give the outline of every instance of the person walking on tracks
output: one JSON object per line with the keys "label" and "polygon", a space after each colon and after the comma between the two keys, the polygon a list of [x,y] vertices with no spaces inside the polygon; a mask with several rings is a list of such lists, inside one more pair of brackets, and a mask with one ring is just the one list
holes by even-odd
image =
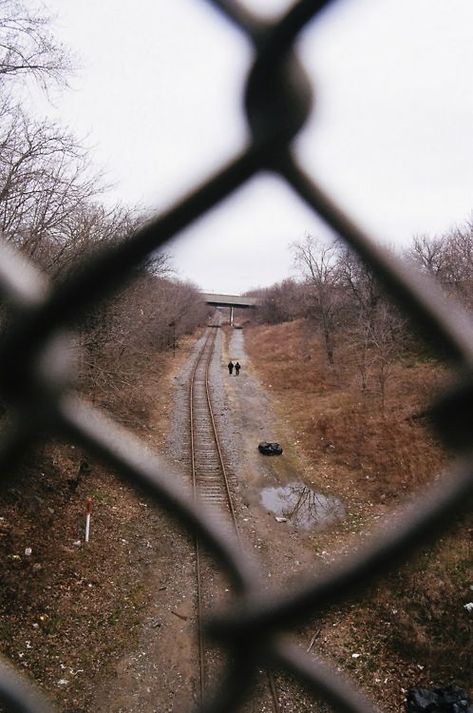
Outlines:
{"label": "person walking on tracks", "polygon": [[228,364],[228,367],[229,375],[232,375],[233,371],[234,365],[232,361],[231,360]]}
{"label": "person walking on tracks", "polygon": [[238,376],[241,368],[241,366],[238,361],[237,361],[235,365],[234,364],[235,372],[236,376]]}

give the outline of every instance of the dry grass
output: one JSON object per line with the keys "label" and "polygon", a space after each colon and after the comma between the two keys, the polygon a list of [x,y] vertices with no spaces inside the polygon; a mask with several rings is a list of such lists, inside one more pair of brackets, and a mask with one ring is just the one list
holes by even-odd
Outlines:
{"label": "dry grass", "polygon": [[[86,455],[73,445],[54,441],[46,444],[40,453],[32,453],[10,488],[4,489],[1,499],[0,538],[0,556],[3,563],[0,591],[0,640],[2,652],[44,689],[60,710],[83,711],[91,709],[97,685],[109,677],[123,654],[137,645],[143,614],[151,596],[155,597],[148,580],[155,576],[157,558],[175,546],[174,530],[166,528],[166,515],[156,518],[142,494],[125,484],[106,468],[91,460],[89,471],[77,481],[78,468]],[[191,339],[185,343],[174,359],[171,353],[157,353],[148,357],[155,370],[142,373],[142,396],[123,386],[118,400],[107,402],[100,392],[94,401],[110,406],[142,435],[151,434],[155,443],[162,443],[168,428],[168,416],[172,411],[173,375],[188,355]],[[93,498],[92,535],[89,545],[83,544],[86,497]]]}
{"label": "dry grass", "polygon": [[[355,351],[341,340],[337,346],[335,367],[329,369],[318,339],[304,320],[269,326],[256,326],[246,329],[246,343],[253,365],[264,383],[275,395],[311,466],[306,478],[319,488],[324,487],[345,500],[348,517],[336,532],[314,537],[314,546],[318,549],[346,550],[356,540],[355,533],[363,537],[373,524],[415,491],[421,491],[448,462],[449,456],[428,430],[424,419],[412,419],[412,415],[423,411],[448,378],[446,370],[436,362],[411,354],[405,355],[390,366],[383,409],[375,364],[368,369],[366,390],[362,391]],[[322,628],[323,642],[337,664],[350,671],[378,702],[391,709],[402,704],[402,688],[418,685],[440,685],[453,681],[467,688],[473,685],[471,662],[473,655],[473,617],[465,612],[463,605],[472,599],[471,544],[473,529],[465,521],[436,546],[423,552],[416,560],[394,572],[381,586],[373,587],[369,595],[357,604],[330,613]],[[350,656],[355,650],[364,652],[355,662]]]}
{"label": "dry grass", "polygon": [[368,370],[368,389],[362,391],[358,372],[349,351],[340,344],[338,350],[338,362],[333,369],[327,365],[318,339],[309,332],[305,321],[297,321],[273,326],[255,327],[247,331],[247,344],[252,359],[266,385],[285,400],[284,410],[289,413],[307,453],[316,461],[322,457],[337,467],[349,484],[364,482],[365,494],[374,500],[397,499],[401,493],[407,493],[432,480],[446,461],[446,454],[428,431],[422,420],[410,418],[427,407],[430,399],[447,377],[441,366],[433,363],[417,362],[412,358],[392,365],[386,385],[386,396],[383,410],[374,367]]}

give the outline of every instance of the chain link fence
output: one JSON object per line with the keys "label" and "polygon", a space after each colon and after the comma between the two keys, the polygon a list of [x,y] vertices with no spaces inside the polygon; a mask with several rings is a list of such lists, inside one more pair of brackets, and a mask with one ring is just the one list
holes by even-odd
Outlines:
{"label": "chain link fence", "polygon": [[[338,711],[365,712],[374,708],[355,688],[322,661],[318,661],[284,641],[284,631],[323,611],[329,605],[352,596],[358,590],[408,558],[414,548],[434,539],[471,506],[473,460],[468,441],[468,418],[473,397],[473,331],[465,315],[451,310],[434,285],[414,274],[361,230],[299,165],[291,146],[311,110],[311,84],[293,48],[300,32],[329,4],[328,0],[300,0],[276,23],[264,23],[236,1],[213,0],[211,4],[251,40],[255,58],[246,83],[245,104],[251,139],[242,152],[164,214],[151,221],[125,242],[83,261],[68,283],[50,288],[32,266],[6,244],[0,245],[0,291],[12,317],[0,354],[2,391],[11,404],[13,417],[0,445],[0,470],[11,478],[24,452],[53,434],[68,438],[102,460],[169,510],[179,524],[200,537],[235,583],[236,597],[227,610],[207,623],[207,633],[226,646],[232,654],[224,679],[202,710],[212,712],[237,710],[250,691],[262,666],[288,672]],[[166,463],[150,453],[141,442],[75,395],[71,387],[73,368],[68,362],[70,352],[67,334],[85,311],[114,292],[151,253],[262,170],[274,172],[346,242],[363,258],[416,328],[457,366],[457,385],[432,407],[432,417],[445,441],[459,452],[456,464],[421,500],[415,501],[388,532],[375,532],[363,550],[342,561],[301,589],[268,599],[261,595],[255,570],[247,555],[212,524],[200,507],[166,474]],[[49,704],[6,663],[0,663],[0,703],[5,710],[28,713],[51,710]]]}

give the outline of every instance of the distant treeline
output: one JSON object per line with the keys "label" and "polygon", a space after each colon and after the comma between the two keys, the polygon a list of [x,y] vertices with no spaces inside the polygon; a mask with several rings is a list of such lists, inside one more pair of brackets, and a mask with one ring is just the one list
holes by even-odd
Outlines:
{"label": "distant treeline", "polygon": [[[268,288],[253,290],[249,294],[259,296],[262,302],[254,317],[258,322],[272,324],[304,318],[320,331],[329,365],[335,363],[338,337],[350,338],[354,345],[358,345],[361,353],[371,347],[385,351],[386,355],[414,345],[413,334],[405,318],[386,297],[383,287],[355,254],[339,243],[329,245],[308,235],[304,240],[293,245],[295,260],[301,276],[298,280],[289,278]],[[473,223],[469,222],[438,237],[416,236],[402,257],[415,269],[432,277],[439,283],[446,297],[469,309],[473,309]],[[440,351],[442,345],[435,345]]]}

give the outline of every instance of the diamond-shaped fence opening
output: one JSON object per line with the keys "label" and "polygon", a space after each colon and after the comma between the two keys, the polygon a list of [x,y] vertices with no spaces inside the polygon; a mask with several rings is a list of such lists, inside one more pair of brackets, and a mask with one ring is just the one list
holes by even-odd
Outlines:
{"label": "diamond-shaped fence opening", "polygon": [[[299,32],[329,4],[328,0],[300,0],[277,23],[262,23],[240,4],[226,0],[213,0],[212,4],[243,32],[254,46],[254,61],[246,85],[245,106],[252,139],[241,153],[164,214],[148,223],[125,242],[84,260],[68,283],[49,288],[25,259],[5,245],[1,246],[0,291],[13,316],[1,349],[2,387],[16,415],[2,440],[0,458],[1,473],[12,472],[25,450],[52,434],[61,434],[99,457],[166,507],[180,524],[201,538],[236,584],[236,598],[226,611],[207,624],[207,631],[233,653],[220,689],[203,705],[206,711],[227,711],[237,708],[256,670],[262,666],[287,671],[339,711],[366,711],[372,708],[362,695],[321,661],[317,662],[284,641],[279,634],[343,598],[406,559],[414,547],[436,536],[470,506],[473,483],[466,429],[473,359],[472,331],[461,312],[453,313],[436,288],[386,252],[350,219],[300,166],[290,147],[311,110],[311,83],[293,48]],[[458,366],[458,384],[431,410],[440,430],[462,454],[449,473],[407,511],[394,530],[374,536],[365,548],[305,586],[270,600],[261,594],[245,553],[206,520],[200,508],[167,477],[165,465],[136,439],[72,393],[64,365],[68,347],[64,330],[73,327],[78,315],[123,285],[133,268],[177,233],[263,170],[274,172],[367,263],[414,325],[429,335]],[[16,711],[49,711],[49,705],[10,666],[0,665],[0,698],[2,709]]]}

